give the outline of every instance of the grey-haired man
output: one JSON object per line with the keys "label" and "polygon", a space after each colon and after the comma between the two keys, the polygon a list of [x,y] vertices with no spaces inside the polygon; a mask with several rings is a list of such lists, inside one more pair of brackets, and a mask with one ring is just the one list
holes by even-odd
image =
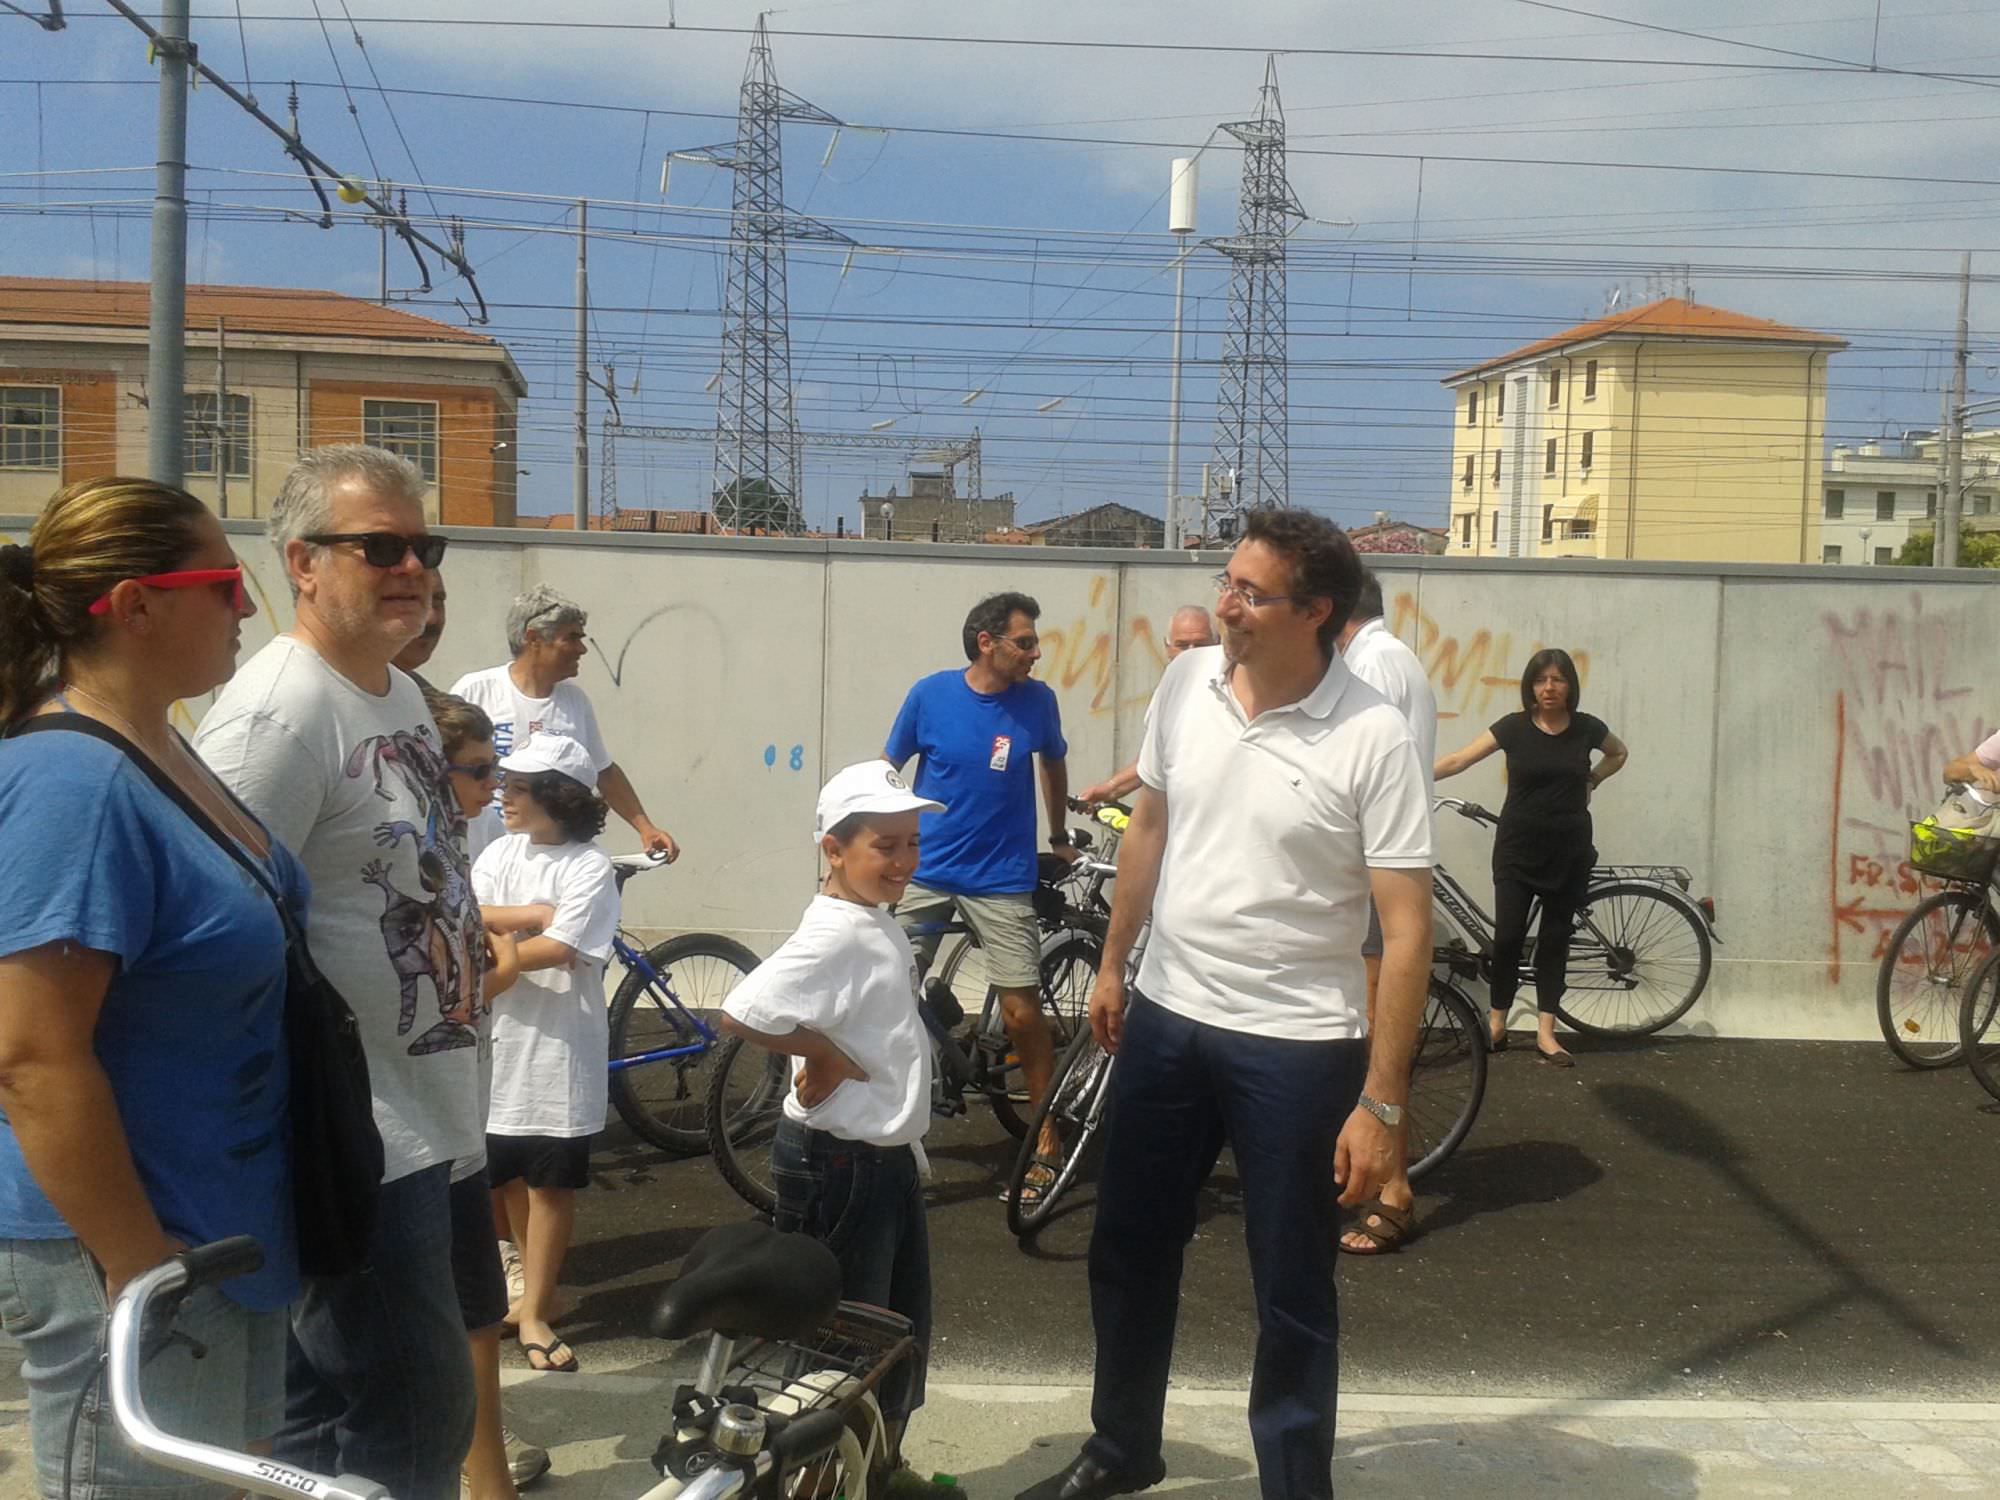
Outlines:
{"label": "grey-haired man", "polygon": [[650,820],[628,777],[606,748],[589,698],[574,680],[588,648],[585,631],[588,613],[549,585],[540,584],[515,599],[505,620],[511,663],[468,674],[453,685],[451,692],[484,710],[495,725],[494,748],[502,756],[521,748],[538,733],[562,734],[585,746],[598,773],[598,788],[609,807],[635,829],[646,852],[673,862],[681,852],[674,838]]}

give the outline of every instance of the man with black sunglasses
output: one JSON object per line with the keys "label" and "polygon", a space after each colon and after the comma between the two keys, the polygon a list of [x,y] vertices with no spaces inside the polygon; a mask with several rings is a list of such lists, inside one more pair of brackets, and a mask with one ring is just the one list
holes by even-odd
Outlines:
{"label": "man with black sunglasses", "polygon": [[365,1475],[402,1500],[455,1500],[475,1414],[472,1372],[450,1261],[449,1177],[455,1160],[484,1155],[477,1063],[484,944],[437,730],[417,684],[391,664],[425,626],[444,540],[427,532],[421,475],[404,459],[377,448],[345,445],[306,453],[273,503],[268,526],[295,599],[295,623],[244,665],[203,719],[196,749],[304,864],[313,888],[305,933],[318,964],[352,1006],[361,1028],[387,1164],[368,1272],[309,1279],[294,1309],[278,1455],[311,1471]]}

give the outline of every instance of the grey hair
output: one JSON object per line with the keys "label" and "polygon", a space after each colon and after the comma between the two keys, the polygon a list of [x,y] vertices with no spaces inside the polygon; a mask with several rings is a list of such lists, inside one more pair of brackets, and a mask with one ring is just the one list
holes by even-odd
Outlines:
{"label": "grey hair", "polygon": [[[411,461],[382,448],[358,444],[340,444],[306,450],[292,467],[272,504],[267,519],[267,534],[283,563],[289,542],[330,530],[332,523],[331,491],[341,480],[356,479],[372,490],[420,504],[429,486]],[[291,588],[295,599],[298,592],[295,583]]]}
{"label": "grey hair", "polygon": [[507,643],[511,657],[519,657],[526,648],[527,635],[531,629],[545,638],[555,630],[568,625],[587,625],[588,615],[583,608],[548,584],[538,584],[516,598],[509,609],[505,624]]}

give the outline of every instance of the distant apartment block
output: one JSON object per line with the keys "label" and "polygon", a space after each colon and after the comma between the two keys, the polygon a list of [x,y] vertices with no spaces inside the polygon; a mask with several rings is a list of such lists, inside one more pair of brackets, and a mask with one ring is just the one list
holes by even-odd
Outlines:
{"label": "distant apartment block", "polygon": [[[1831,565],[1887,565],[1895,562],[1911,536],[1934,532],[1942,482],[1940,446],[1935,432],[1910,432],[1901,439],[1833,447],[1825,467],[1820,532],[1820,561]],[[1967,433],[1964,447],[1962,529],[1966,533],[2000,527],[2000,429]]]}
{"label": "distant apartment block", "polygon": [[[220,513],[243,518],[264,515],[301,449],[343,442],[372,442],[410,457],[433,487],[427,502],[433,521],[456,525],[510,525],[516,520],[517,406],[526,393],[525,379],[506,350],[490,336],[336,293],[235,286],[190,286],[187,295],[187,485]],[[108,473],[146,473],[150,393],[147,388],[148,287],[143,284],[0,277],[0,513],[32,514],[63,484]]]}
{"label": "distant apartment block", "polygon": [[1670,297],[1588,322],[1445,378],[1455,398],[1448,555],[1813,562],[1821,557],[1822,462],[1827,363],[1844,339]]}

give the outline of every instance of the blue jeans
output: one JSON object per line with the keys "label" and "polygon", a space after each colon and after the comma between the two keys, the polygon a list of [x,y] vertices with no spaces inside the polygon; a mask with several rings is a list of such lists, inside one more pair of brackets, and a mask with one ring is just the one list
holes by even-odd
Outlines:
{"label": "blue jeans", "polygon": [[[61,1500],[67,1454],[73,1500],[219,1500],[230,1487],[157,1466],[138,1456],[117,1433],[103,1382],[90,1383],[102,1353],[107,1309],[103,1274],[77,1239],[0,1240],[0,1319],[22,1346],[37,1490],[44,1500]],[[267,1441],[279,1425],[283,1401],[285,1317],[281,1309],[256,1314],[230,1301],[216,1287],[204,1287],[187,1299],[172,1326],[187,1337],[170,1341],[149,1356],[141,1369],[141,1391],[151,1420],[165,1432],[240,1451],[249,1443]],[[70,1422],[87,1385],[92,1390],[79,1415],[72,1446]],[[206,1348],[198,1360],[188,1338]]]}
{"label": "blue jeans", "polygon": [[385,1184],[366,1271],[339,1277],[308,1278],[293,1310],[288,1358],[286,1418],[276,1446],[278,1457],[320,1474],[352,1473],[378,1482],[398,1500],[457,1500],[460,1464],[471,1443],[476,1397],[465,1330],[453,1277],[448,1164],[440,1164]]}
{"label": "blue jeans", "polygon": [[914,1151],[908,1147],[878,1147],[844,1140],[785,1119],[778,1127],[772,1145],[772,1176],[777,1195],[776,1228],[786,1232],[804,1232],[826,1243],[841,1263],[844,1299],[887,1308],[911,1320],[917,1347],[911,1359],[886,1377],[878,1393],[883,1412],[889,1419],[905,1419],[923,1403],[932,1300],[927,1221]]}
{"label": "blue jeans", "polygon": [[1097,1344],[1089,1453],[1111,1469],[1143,1472],[1158,1465],[1185,1247],[1195,1230],[1198,1194],[1226,1141],[1232,1148],[1244,1198],[1244,1222],[1259,1326],[1248,1413],[1264,1500],[1330,1500],[1338,1375],[1334,1269],[1337,1222],[1332,1166],[1336,1137],[1359,1095],[1366,1071],[1367,1041],[1290,1041],[1205,1025],[1155,1006],[1134,993],[1117,1059],[1089,1261],[1092,1315]]}

